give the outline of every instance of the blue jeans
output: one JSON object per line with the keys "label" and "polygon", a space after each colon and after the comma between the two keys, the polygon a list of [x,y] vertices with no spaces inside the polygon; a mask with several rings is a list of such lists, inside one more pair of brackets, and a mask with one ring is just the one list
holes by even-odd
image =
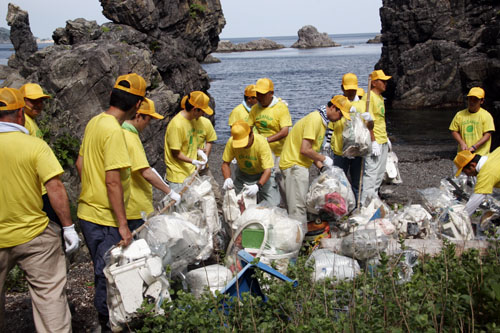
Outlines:
{"label": "blue jeans", "polygon": [[106,278],[103,272],[106,264],[104,257],[106,252],[114,245],[121,241],[122,237],[119,233],[118,228],[114,227],[104,226],[80,219],[79,218],[81,230],[83,234],[93,262],[94,270],[94,282],[95,286],[94,305],[98,313],[103,316],[109,316],[107,304],[107,297]]}
{"label": "blue jeans", "polygon": [[335,166],[339,167],[343,170],[346,175],[346,177],[350,178],[351,187],[353,191],[357,205],[358,198],[360,177],[362,161],[362,157],[355,157],[354,159],[350,159],[342,156],[336,155],[332,153]]}

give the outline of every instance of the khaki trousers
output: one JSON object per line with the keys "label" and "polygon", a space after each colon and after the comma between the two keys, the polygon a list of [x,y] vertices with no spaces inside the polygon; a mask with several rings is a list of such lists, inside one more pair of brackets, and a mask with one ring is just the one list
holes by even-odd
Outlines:
{"label": "khaki trousers", "polygon": [[284,180],[284,181],[288,213],[289,217],[294,219],[303,223],[307,222],[306,196],[309,189],[309,169],[296,165],[282,171]]}
{"label": "khaki trousers", "polygon": [[13,327],[3,327],[5,323],[5,285],[7,274],[16,264],[25,272],[32,301],[34,322],[37,332],[72,332],[71,317],[65,290],[66,284],[66,263],[61,244],[61,228],[53,222],[49,222],[47,228],[38,236],[26,243],[12,247],[0,249],[0,284],[1,288],[0,301],[0,331],[4,332],[8,330],[15,331]]}

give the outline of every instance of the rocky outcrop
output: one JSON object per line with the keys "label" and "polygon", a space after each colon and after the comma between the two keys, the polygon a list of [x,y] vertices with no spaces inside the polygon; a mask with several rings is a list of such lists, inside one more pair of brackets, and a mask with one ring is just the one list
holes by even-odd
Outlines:
{"label": "rocky outcrop", "polygon": [[394,77],[389,83],[386,95],[394,108],[428,108],[459,107],[463,106],[467,91],[474,86],[482,86],[486,92],[486,103],[492,111],[495,102],[500,100],[500,4],[489,0],[438,0],[429,2],[424,0],[405,1],[399,0],[384,0],[380,13],[382,25],[382,40],[383,44],[381,58],[376,66]]}
{"label": "rocky outcrop", "polygon": [[[149,162],[162,174],[165,170],[163,159],[163,138],[169,117],[177,111],[180,98],[192,90],[209,90],[209,78],[199,63],[210,53],[214,51],[219,41],[218,36],[225,23],[219,0],[208,0],[196,6],[187,0],[115,0],[101,0],[103,12],[112,22],[99,26],[94,22],[78,19],[67,22],[66,27],[57,29],[53,35],[55,45],[39,50],[27,51],[23,48],[16,48],[17,71],[9,73],[2,86],[20,87],[24,82],[37,82],[55,98],[49,100],[44,111],[47,126],[54,140],[66,133],[80,140],[88,120],[109,107],[109,94],[117,76],[134,71],[144,77],[148,85],[147,96],[155,101],[156,111],[168,117],[166,121],[153,121],[142,135]],[[12,22],[24,22],[24,34],[17,33],[11,24],[11,38],[14,45],[22,45],[23,41],[32,39],[26,12],[18,10],[9,12]],[[70,197],[74,200],[78,193],[76,171],[72,168],[64,175]],[[18,57],[22,50],[23,58]]]}
{"label": "rocky outcrop", "polygon": [[221,60],[215,57],[210,54],[208,55],[207,56],[202,63],[204,64],[219,63],[221,62]]}
{"label": "rocky outcrop", "polygon": [[381,37],[383,36],[380,34],[377,35],[373,38],[368,40],[367,43],[370,44],[378,44],[382,43]]}
{"label": "rocky outcrop", "polygon": [[22,62],[26,60],[31,54],[37,51],[37,44],[29,25],[29,18],[28,13],[17,6],[10,3],[8,5],[7,22],[10,27],[10,38],[15,50],[15,55],[9,59],[9,66],[16,68],[22,65]]}
{"label": "rocky outcrop", "polygon": [[319,33],[315,27],[311,25],[307,25],[303,27],[298,31],[298,40],[290,47],[295,48],[309,48],[332,47],[341,46],[335,42],[329,37],[327,33]]}
{"label": "rocky outcrop", "polygon": [[273,50],[278,49],[285,48],[285,46],[274,41],[265,38],[261,38],[261,39],[248,42],[244,43],[234,44],[231,41],[225,40],[219,42],[216,52],[233,52],[254,51]]}

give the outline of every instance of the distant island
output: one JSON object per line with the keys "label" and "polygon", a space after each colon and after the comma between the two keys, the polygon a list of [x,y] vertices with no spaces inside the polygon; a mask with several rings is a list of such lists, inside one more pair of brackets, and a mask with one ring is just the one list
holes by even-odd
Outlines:
{"label": "distant island", "polygon": [[11,43],[10,38],[10,30],[2,27],[0,27],[0,43]]}

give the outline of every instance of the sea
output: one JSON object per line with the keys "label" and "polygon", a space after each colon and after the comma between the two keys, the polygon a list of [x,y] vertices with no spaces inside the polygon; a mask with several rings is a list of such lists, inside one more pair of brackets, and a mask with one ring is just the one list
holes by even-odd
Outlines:
{"label": "sea", "polygon": [[[376,32],[370,33],[346,34],[331,34],[330,38],[342,46],[326,48],[302,49],[289,48],[297,40],[297,36],[265,37],[286,46],[278,50],[223,53],[212,53],[222,62],[202,65],[210,77],[210,87],[208,91],[215,103],[215,127],[218,137],[217,143],[225,144],[230,135],[230,129],[226,121],[232,109],[242,102],[244,88],[249,84],[255,83],[259,78],[268,77],[274,82],[275,95],[288,103],[293,123],[327,102],[333,96],[341,93],[341,80],[344,73],[352,72],[358,76],[359,86],[366,90],[368,77],[380,57],[382,44],[367,44],[368,40],[376,36]],[[386,118],[388,134],[397,137],[397,143],[420,144],[449,144],[454,142],[447,129],[456,110],[395,110],[387,110]],[[0,44],[0,64],[7,65],[7,59],[13,52],[12,44]],[[227,38],[234,43],[242,43],[261,38],[262,37],[252,37],[248,38]],[[51,44],[40,44],[40,49]]]}

